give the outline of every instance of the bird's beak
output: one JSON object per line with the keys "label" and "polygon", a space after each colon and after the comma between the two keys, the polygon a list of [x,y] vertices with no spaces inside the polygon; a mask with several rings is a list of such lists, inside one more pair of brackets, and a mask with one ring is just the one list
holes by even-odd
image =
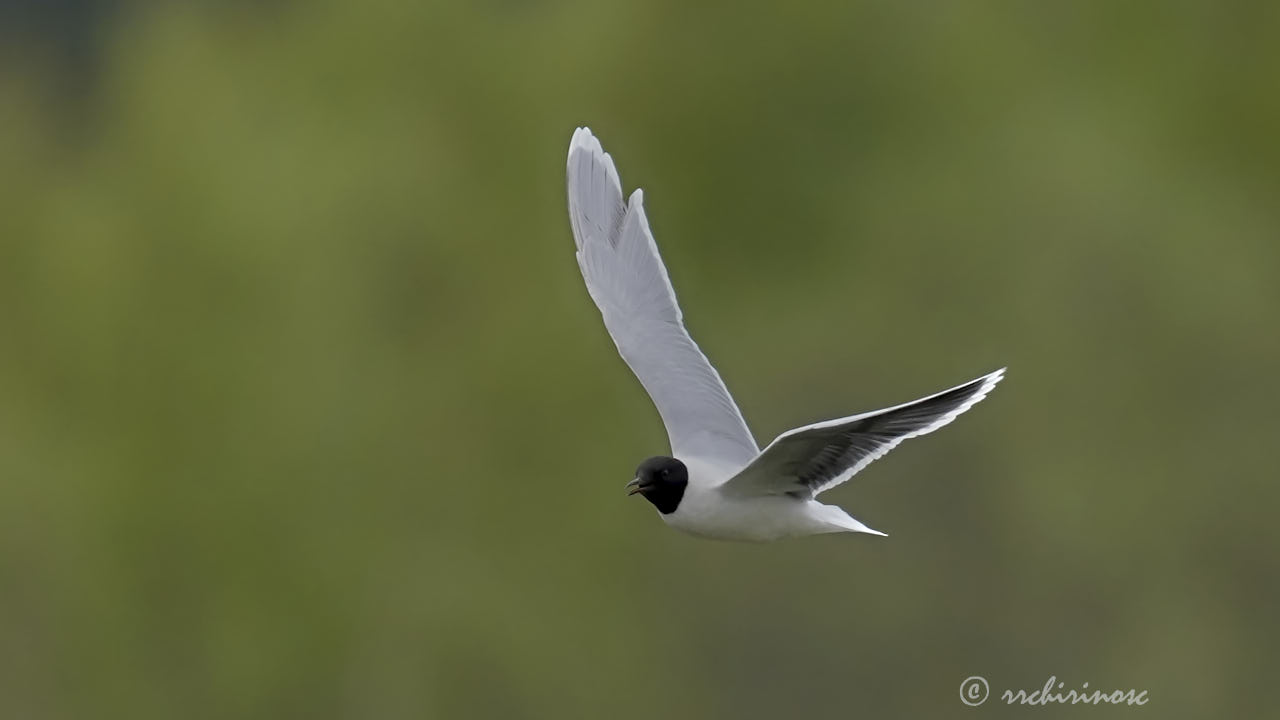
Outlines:
{"label": "bird's beak", "polygon": [[638,476],[628,483],[623,487],[627,488],[631,488],[627,495],[633,495],[640,492],[642,490],[639,486],[641,481]]}

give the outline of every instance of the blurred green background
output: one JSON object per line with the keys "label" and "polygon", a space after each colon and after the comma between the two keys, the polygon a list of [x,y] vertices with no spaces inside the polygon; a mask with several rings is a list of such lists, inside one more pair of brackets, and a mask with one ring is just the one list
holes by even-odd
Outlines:
{"label": "blurred green background", "polygon": [[[0,3],[0,718],[513,718],[1018,717],[993,695],[1046,683],[1148,690],[1147,709],[1043,707],[1038,717],[1260,716],[1280,665],[1280,489],[1276,472],[1280,390],[1280,6],[1272,3],[933,3],[437,2],[63,3]],[[891,537],[821,537],[760,546],[704,542],[675,533],[621,487],[641,459],[668,451],[658,416],[610,343],[574,263],[562,184],[567,141],[588,123],[615,157],[627,188],[645,186],[648,211],[694,335],[718,366],[761,442],[795,425],[907,401],[1008,364],[1008,380],[957,424],[897,451],[825,497]],[[988,677],[994,699],[976,710],[960,704],[958,684],[970,674]]]}

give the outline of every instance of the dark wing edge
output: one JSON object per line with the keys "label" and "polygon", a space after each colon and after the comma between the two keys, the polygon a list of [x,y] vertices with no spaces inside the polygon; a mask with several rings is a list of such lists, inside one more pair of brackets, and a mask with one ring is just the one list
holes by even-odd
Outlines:
{"label": "dark wing edge", "polygon": [[924,435],[945,426],[985,397],[1004,378],[1005,367],[977,379],[912,402],[876,411],[818,423],[790,430],[780,435],[749,465],[722,486],[725,491],[746,495],[791,495],[807,499],[844,482],[907,439]]}

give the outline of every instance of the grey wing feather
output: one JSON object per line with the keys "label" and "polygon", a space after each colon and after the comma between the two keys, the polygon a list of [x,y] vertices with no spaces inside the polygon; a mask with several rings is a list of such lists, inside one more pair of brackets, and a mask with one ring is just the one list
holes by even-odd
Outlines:
{"label": "grey wing feather", "polygon": [[956,387],[907,404],[794,429],[780,435],[749,465],[722,486],[725,491],[748,495],[788,494],[799,497],[810,498],[845,481],[906,439],[929,433],[949,423],[982,399],[1004,376],[1004,368]]}
{"label": "grey wing feather", "polygon": [[713,461],[736,470],[748,464],[760,451],[720,376],[686,331],[675,295],[644,214],[642,192],[637,189],[624,204],[619,176],[611,159],[587,128],[579,128],[572,138],[568,157],[567,180],[570,220],[577,248],[577,259],[589,292],[602,315],[607,329],[622,356],[654,402],[668,432],[673,456]]}

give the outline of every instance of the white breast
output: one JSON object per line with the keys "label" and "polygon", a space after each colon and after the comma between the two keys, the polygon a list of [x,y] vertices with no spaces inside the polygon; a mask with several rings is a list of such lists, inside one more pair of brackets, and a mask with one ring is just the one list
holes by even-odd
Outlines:
{"label": "white breast", "polygon": [[691,534],[709,538],[754,541],[768,541],[785,537],[847,531],[851,529],[846,520],[853,521],[842,510],[810,500],[803,500],[784,495],[741,497],[722,493],[718,487],[735,474],[737,469],[720,467],[699,460],[682,458],[689,472],[689,483],[675,512],[661,516],[669,526]]}

